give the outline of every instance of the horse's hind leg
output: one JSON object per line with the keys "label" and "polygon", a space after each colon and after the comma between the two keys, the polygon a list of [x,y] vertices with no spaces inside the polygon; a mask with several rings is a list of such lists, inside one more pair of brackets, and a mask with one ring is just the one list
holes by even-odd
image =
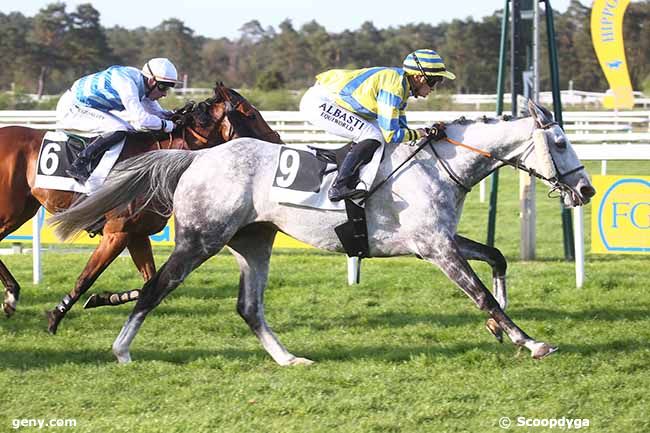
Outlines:
{"label": "horse's hind leg", "polygon": [[106,233],[101,239],[100,243],[93,253],[86,266],[78,278],[73,289],[66,295],[54,309],[46,312],[46,316],[48,320],[48,330],[51,334],[55,334],[60,322],[78,300],[91,286],[101,274],[125,248],[129,240],[129,234],[124,232],[117,232],[113,233]]}
{"label": "horse's hind leg", "polygon": [[[31,197],[22,207],[22,211],[17,215],[10,210],[6,215],[0,215],[0,241],[17,229],[35,215],[41,203]],[[20,294],[20,286],[4,263],[0,259],[0,279],[5,289],[2,309],[7,317],[11,316],[15,313]],[[15,209],[17,203],[12,203],[12,208]]]}
{"label": "horse's hind leg", "polygon": [[[151,244],[149,237],[145,234],[135,233],[131,233],[127,247],[134,263],[142,276],[145,283],[152,278],[156,271],[155,262],[153,256]],[[85,309],[103,306],[115,306],[138,300],[140,289],[134,289],[121,292],[107,292],[98,294],[94,294],[89,297],[84,305]]]}
{"label": "horse's hind leg", "polygon": [[[493,275],[493,293],[502,310],[506,310],[508,302],[506,286],[506,273],[507,263],[502,253],[497,249],[463,237],[456,234],[455,239],[463,257],[468,260],[479,260],[487,263],[492,267]],[[499,342],[503,342],[503,331],[496,321],[491,318],[486,321],[486,328],[496,337]]]}
{"label": "horse's hind leg", "polygon": [[294,356],[283,346],[267,324],[264,313],[264,291],[267,285],[271,252],[273,243],[277,230],[273,227],[263,224],[255,224],[247,227],[239,232],[228,244],[240,267],[240,284],[237,311],[255,334],[265,349],[278,364],[282,366],[304,364],[313,364],[311,360]]}

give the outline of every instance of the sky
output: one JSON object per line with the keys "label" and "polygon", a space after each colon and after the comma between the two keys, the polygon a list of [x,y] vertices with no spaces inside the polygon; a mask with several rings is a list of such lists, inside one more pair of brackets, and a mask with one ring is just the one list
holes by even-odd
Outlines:
{"label": "sky", "polygon": [[[471,17],[478,20],[503,7],[504,0],[455,0],[444,2],[440,0],[411,0],[407,2],[380,0],[178,0],[158,0],[154,2],[133,0],[66,0],[67,12],[73,12],[78,4],[91,3],[100,13],[101,24],[105,27],[121,26],[131,30],[140,26],[152,28],[169,18],[178,18],[197,35],[213,38],[226,37],[232,40],[240,37],[239,28],[245,23],[256,18],[265,28],[272,26],[277,30],[280,23],[289,17],[297,30],[304,23],[315,20],[330,32],[338,33],[346,29],[357,30],[364,21],[372,21],[377,28],[382,29],[410,23],[427,22],[433,24]],[[42,8],[53,1],[20,0],[11,2],[4,1],[0,11],[6,14],[15,11],[20,12],[27,16],[34,16]],[[554,10],[565,12],[571,0],[550,0]],[[586,5],[591,5],[591,0],[579,0]]]}

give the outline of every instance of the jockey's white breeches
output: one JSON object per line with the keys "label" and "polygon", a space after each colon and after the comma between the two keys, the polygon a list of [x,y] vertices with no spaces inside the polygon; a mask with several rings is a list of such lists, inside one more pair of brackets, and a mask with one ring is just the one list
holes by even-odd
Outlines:
{"label": "jockey's white breeches", "polygon": [[119,131],[133,131],[134,129],[127,120],[120,117],[120,112],[115,111],[107,112],[77,104],[73,95],[68,89],[61,97],[58,102],[56,110],[57,128],[70,131],[78,131],[84,133],[90,133],[100,135],[108,132]]}
{"label": "jockey's white breeches", "polygon": [[[367,139],[374,139],[384,144],[384,139],[376,120],[368,120],[338,105],[335,101],[335,97],[323,86],[317,84],[307,90],[300,102],[300,111],[313,125],[323,128],[326,132],[357,142]],[[325,144],[319,143],[318,148],[337,149],[342,147],[348,143],[329,143]]]}

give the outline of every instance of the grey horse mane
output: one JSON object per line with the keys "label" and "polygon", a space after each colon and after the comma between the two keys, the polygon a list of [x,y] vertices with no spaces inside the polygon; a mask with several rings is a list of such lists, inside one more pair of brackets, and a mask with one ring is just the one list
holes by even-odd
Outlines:
{"label": "grey horse mane", "polygon": [[516,117],[505,114],[498,117],[492,117],[484,116],[477,118],[469,119],[463,116],[460,116],[447,124],[454,125],[468,125],[478,123],[490,124],[504,122],[508,122],[518,120],[523,117]]}

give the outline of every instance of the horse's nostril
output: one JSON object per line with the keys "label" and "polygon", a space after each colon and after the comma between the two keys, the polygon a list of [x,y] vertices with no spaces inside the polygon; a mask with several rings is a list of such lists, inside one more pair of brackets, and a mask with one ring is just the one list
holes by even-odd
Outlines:
{"label": "horse's nostril", "polygon": [[588,186],[583,186],[580,188],[580,192],[582,196],[586,198],[590,198],[592,197],[596,194],[596,190],[590,185],[586,185]]}

